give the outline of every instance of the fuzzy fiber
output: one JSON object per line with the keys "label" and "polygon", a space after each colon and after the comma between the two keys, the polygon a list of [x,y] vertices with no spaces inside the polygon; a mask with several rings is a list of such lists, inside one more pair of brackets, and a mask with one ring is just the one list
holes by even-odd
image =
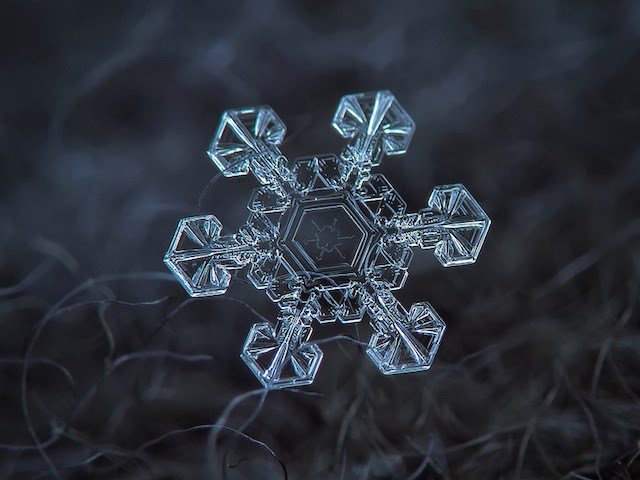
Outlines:
{"label": "fuzzy fiber", "polygon": [[[224,2],[163,0],[102,2],[3,0],[0,13],[0,478],[99,480],[241,479],[640,480],[640,3],[636,0],[418,0],[401,2],[257,0]],[[372,366],[359,342],[368,340],[370,326],[319,325],[314,329],[326,356],[313,386],[265,393],[238,356],[247,332],[262,316],[273,322],[278,309],[239,276],[224,297],[191,301],[161,262],[179,218],[213,212],[231,233],[244,222],[254,178],[222,179],[206,187],[217,171],[204,153],[224,109],[269,103],[289,127],[283,150],[288,157],[339,151],[343,143],[329,125],[342,94],[390,89],[416,122],[417,130],[407,155],[385,159],[380,169],[408,202],[410,212],[420,209],[434,185],[463,182],[494,221],[476,265],[443,270],[429,252],[416,252],[406,286],[397,295],[404,305],[429,300],[449,326],[431,371],[385,378]]]}

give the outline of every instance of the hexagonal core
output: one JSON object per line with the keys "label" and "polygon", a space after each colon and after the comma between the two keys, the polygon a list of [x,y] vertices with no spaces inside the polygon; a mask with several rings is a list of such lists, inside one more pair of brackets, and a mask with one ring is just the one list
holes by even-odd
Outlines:
{"label": "hexagonal core", "polygon": [[277,242],[277,247],[292,270],[302,278],[306,288],[318,287],[320,290],[348,288],[354,279],[365,275],[365,265],[373,246],[383,233],[381,228],[376,224],[369,209],[348,192],[338,192],[329,188],[319,188],[308,192],[303,198],[294,199],[290,207],[283,214],[280,220],[282,227],[282,235]]}
{"label": "hexagonal core", "polygon": [[358,225],[356,221],[343,205],[326,205],[318,207],[309,206],[303,210],[292,237],[292,243],[295,247],[317,271],[352,269],[355,265],[358,251],[366,234]]}

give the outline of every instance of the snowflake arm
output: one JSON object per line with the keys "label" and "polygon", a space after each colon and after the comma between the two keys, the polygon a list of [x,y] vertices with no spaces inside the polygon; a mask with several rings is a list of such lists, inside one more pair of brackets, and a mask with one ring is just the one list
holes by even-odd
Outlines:
{"label": "snowflake arm", "polygon": [[387,91],[374,92],[349,95],[342,98],[339,104],[332,123],[333,127],[345,138],[351,139],[341,154],[342,166],[341,176],[344,183],[351,181],[358,189],[369,177],[371,169],[380,164],[383,155],[397,155],[405,153],[415,130],[415,125],[413,121],[391,93]]}
{"label": "snowflake arm", "polygon": [[389,288],[370,281],[362,287],[363,293],[363,302],[366,306],[375,332],[370,339],[367,349],[367,353],[383,374],[387,375],[425,370],[430,368],[438,348],[445,329],[445,324],[428,302],[415,303],[408,312],[404,308],[393,295]]}
{"label": "snowflake arm", "polygon": [[243,348],[241,357],[264,386],[271,389],[297,386],[310,384],[314,379],[324,354],[317,345],[308,342],[312,332],[311,324],[317,316],[317,305],[312,298],[305,302],[300,300],[298,291],[281,299],[280,304],[281,310],[275,327],[267,322],[253,324]]}
{"label": "snowflake arm", "polygon": [[230,270],[236,270],[242,268],[260,255],[255,239],[243,231],[237,234],[220,236],[222,225],[213,214],[182,219],[179,224],[169,249],[164,259],[166,264],[181,282],[183,286],[191,296],[195,297],[225,294],[231,279]]}
{"label": "snowflake arm", "polygon": [[246,175],[251,171],[258,181],[284,197],[291,188],[292,175],[287,166],[287,161],[278,148],[282,141],[286,132],[286,128],[283,122],[269,106],[261,106],[243,109],[229,110],[224,113],[216,134],[207,152],[209,156],[225,176],[229,177],[241,175]]}
{"label": "snowflake arm", "polygon": [[428,201],[428,208],[424,209],[417,213],[405,214],[394,217],[386,224],[395,231],[388,240],[412,246],[418,246],[424,249],[435,249],[434,255],[443,266],[457,266],[471,264],[476,261],[491,223],[490,219],[477,202],[462,184],[438,186],[434,189]]}

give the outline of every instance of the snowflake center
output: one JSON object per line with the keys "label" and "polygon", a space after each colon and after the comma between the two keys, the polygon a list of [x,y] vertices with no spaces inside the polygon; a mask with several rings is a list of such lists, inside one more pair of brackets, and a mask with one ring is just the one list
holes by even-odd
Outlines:
{"label": "snowflake center", "polygon": [[316,260],[321,260],[326,252],[336,252],[343,260],[345,257],[344,253],[339,250],[344,240],[354,239],[355,235],[341,235],[340,229],[336,226],[337,218],[334,218],[333,223],[321,226],[314,220],[312,220],[313,225],[316,227],[317,231],[314,238],[304,241],[305,245],[314,244],[319,252],[316,256]]}

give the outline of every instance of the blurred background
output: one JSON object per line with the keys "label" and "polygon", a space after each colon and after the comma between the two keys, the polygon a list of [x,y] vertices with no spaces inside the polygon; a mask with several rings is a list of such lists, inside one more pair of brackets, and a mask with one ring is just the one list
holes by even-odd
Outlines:
{"label": "blurred background", "polygon": [[[640,190],[640,3],[634,0],[583,1],[453,0],[391,2],[250,0],[241,2],[179,1],[102,2],[4,0],[0,10],[0,478],[143,479],[640,479]],[[406,287],[397,294],[405,306],[427,299],[447,322],[447,331],[431,371],[392,377],[382,377],[353,338],[367,341],[370,326],[317,325],[314,338],[326,338],[324,362],[312,387],[265,393],[239,356],[247,331],[262,315],[273,322],[278,311],[262,292],[237,280],[224,297],[190,300],[161,262],[180,217],[213,212],[231,233],[243,223],[254,178],[223,179],[206,188],[218,171],[204,153],[225,108],[270,104],[289,127],[283,150],[288,157],[341,150],[344,141],[329,127],[333,112],[343,94],[390,89],[418,125],[407,155],[386,159],[380,168],[415,211],[423,206],[434,185],[463,182],[494,221],[482,253],[474,266],[444,270],[429,252],[416,252]]]}

